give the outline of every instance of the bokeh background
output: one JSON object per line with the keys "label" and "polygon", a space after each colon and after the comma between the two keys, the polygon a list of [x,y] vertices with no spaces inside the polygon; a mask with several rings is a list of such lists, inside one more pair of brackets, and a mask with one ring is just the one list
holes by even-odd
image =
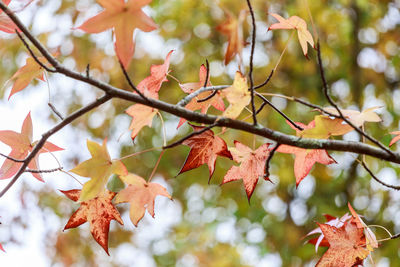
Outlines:
{"label": "bokeh background", "polygon": [[[153,180],[165,186],[174,200],[157,197],[155,220],[148,213],[135,229],[127,216],[128,205],[118,205],[125,223],[123,227],[112,221],[110,231],[110,257],[93,241],[87,223],[78,229],[62,231],[69,217],[79,206],[58,192],[81,187],[76,181],[64,173],[43,174],[47,183],[41,183],[26,173],[0,201],[0,241],[8,253],[0,253],[0,261],[3,266],[87,266],[314,266],[325,249],[321,247],[318,252],[302,238],[324,220],[323,213],[341,217],[347,211],[347,202],[351,203],[368,224],[381,225],[393,233],[400,232],[400,193],[386,189],[371,179],[355,160],[357,155],[349,153],[331,153],[338,163],[330,166],[316,165],[296,190],[292,155],[276,154],[271,163],[271,182],[260,180],[249,205],[241,182],[219,185],[232,162],[219,157],[213,178],[208,185],[208,168],[204,166],[177,176],[189,150],[187,146],[180,146],[165,152]],[[400,67],[400,1],[376,0],[309,0],[308,4],[320,39],[327,78],[334,97],[341,107],[360,110],[375,106],[383,106],[377,111],[384,120],[380,123],[368,123],[365,130],[387,145],[391,138],[390,132],[399,129],[400,105],[399,71]],[[136,32],[136,53],[128,72],[136,84],[149,75],[150,65],[161,64],[169,50],[174,50],[171,60],[171,76],[160,91],[160,99],[176,104],[184,95],[174,77],[182,83],[198,81],[198,70],[207,58],[210,62],[212,84],[231,84],[238,67],[237,59],[226,66],[222,64],[228,38],[215,30],[225,19],[224,8],[236,15],[246,7],[246,1],[212,0],[174,0],[164,1],[154,0],[144,10],[160,25],[158,30],[150,33]],[[120,88],[129,89],[116,60],[111,31],[89,35],[73,28],[102,10],[93,0],[35,0],[21,11],[27,1],[12,0],[11,6],[30,29],[50,50],[61,52],[59,57],[65,66],[84,72],[87,64],[91,66],[91,75]],[[0,129],[19,131],[24,117],[31,111],[36,139],[59,120],[46,104],[50,101],[65,116],[102,94],[94,88],[56,74],[48,74],[48,83],[36,82],[7,101],[11,83],[6,81],[24,64],[28,53],[16,36],[0,33],[0,79],[2,99],[0,103]],[[66,171],[90,157],[85,145],[87,139],[100,142],[107,137],[109,150],[113,158],[163,144],[162,125],[158,117],[154,119],[152,128],[144,128],[133,143],[128,130],[130,117],[123,112],[131,103],[115,100],[79,119],[52,137],[50,141],[66,149],[55,154]],[[297,15],[305,19],[311,27],[305,0],[279,1],[252,0],[258,25],[254,73],[256,84],[261,83],[275,65],[292,32],[285,30],[267,32],[268,27],[276,21],[267,13],[278,13],[285,17]],[[322,93],[315,52],[312,48],[308,60],[303,56],[296,36],[290,41],[271,83],[260,91],[298,97],[323,106],[328,104]],[[161,152],[154,151],[124,160],[129,171],[148,178]],[[372,255],[376,266],[399,266],[399,239],[382,244]],[[308,108],[273,96],[270,100],[294,120],[307,123],[317,114]],[[399,166],[367,157],[367,162],[376,175],[385,182],[398,184]],[[267,107],[259,114],[259,121],[265,126],[287,133],[294,133],[282,117]],[[168,140],[174,140],[190,131],[187,125],[176,130],[179,118],[163,113]],[[250,146],[254,143],[251,135],[231,130],[222,136],[231,147],[236,139]],[[50,156],[41,155],[41,168],[57,168],[57,162]],[[246,46],[243,52],[244,65],[248,69],[250,48]],[[245,38],[249,43],[250,15],[244,23]],[[356,133],[344,135],[344,140],[360,140]],[[382,229],[375,228],[378,239],[388,237]],[[1,143],[0,152],[7,153],[10,149]],[[257,146],[269,140],[256,137]],[[121,189],[115,181],[109,186],[114,190]],[[7,181],[0,181],[0,187],[7,185]],[[218,114],[212,107],[210,113]],[[368,259],[365,266],[372,266]],[[77,177],[83,182],[88,179]]]}

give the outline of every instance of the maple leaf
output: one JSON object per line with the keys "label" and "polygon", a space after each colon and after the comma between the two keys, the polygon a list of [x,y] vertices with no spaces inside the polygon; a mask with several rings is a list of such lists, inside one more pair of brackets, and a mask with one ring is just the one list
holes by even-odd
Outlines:
{"label": "maple leaf", "polygon": [[325,224],[321,224],[317,223],[321,229],[322,232],[329,243],[329,248],[318,262],[316,266],[324,267],[345,266],[356,266],[362,264],[362,261],[369,255],[370,251],[365,248],[366,243],[364,234],[362,229],[357,228],[356,224],[351,222],[346,222],[342,227],[338,228]]}
{"label": "maple leaf", "polygon": [[[24,66],[19,69],[12,77],[11,80],[14,80],[14,84],[11,91],[9,96],[8,99],[10,99],[12,95],[18,92],[23,90],[25,88],[36,78],[45,81],[44,78],[44,71],[42,67],[31,57],[28,57]],[[44,57],[39,57],[38,60],[43,61],[44,61]]]}
{"label": "maple leaf", "polygon": [[[317,253],[317,251],[319,246],[322,246],[329,247],[329,243],[326,239],[320,227],[317,227],[317,228],[309,232],[306,236],[306,237],[314,234],[320,234],[320,236],[316,238],[311,239],[307,241],[308,243],[315,244],[315,249]],[[343,226],[345,222],[349,221],[352,217],[352,216],[347,213],[346,214],[339,218],[340,217],[335,217],[328,214],[324,214],[324,215],[327,220],[326,224],[339,228]]]}
{"label": "maple leaf", "polygon": [[[309,173],[316,162],[328,165],[336,162],[328,153],[326,150],[320,149],[307,149],[286,145],[280,145],[277,150],[277,152],[293,154],[295,155],[294,167],[294,171],[296,179],[296,188],[300,183]],[[312,121],[307,125],[297,122],[295,123],[300,126],[305,130],[301,131],[296,128],[290,123],[288,123],[296,132],[296,136],[303,136],[303,133],[311,129],[315,129],[315,121]]]}
{"label": "maple leaf", "polygon": [[308,128],[303,130],[299,136],[307,138],[326,139],[330,137],[330,136],[334,136],[343,135],[355,129],[346,123],[341,119],[337,118],[331,119],[329,116],[319,115],[314,117],[314,127]]}
{"label": "maple leaf", "polygon": [[360,228],[364,230],[364,234],[366,238],[366,244],[367,248],[369,251],[373,251],[374,248],[378,248],[378,243],[375,235],[369,227],[367,226],[356,212],[348,202],[348,207],[353,217],[353,220],[356,224],[358,229],[359,228]]}
{"label": "maple leaf", "polygon": [[[105,251],[109,256],[108,247],[108,240],[110,221],[115,219],[119,224],[124,225],[120,215],[120,214],[111,201],[116,194],[107,190],[95,198],[81,202],[80,206],[71,217],[64,228],[64,230],[77,227],[88,221],[90,225],[90,232],[95,240]],[[76,189],[72,190],[66,191],[59,190],[70,199],[76,202],[80,199],[81,190]]]}
{"label": "maple leaf", "polygon": [[[189,146],[191,149],[185,161],[185,162],[178,175],[182,173],[199,167],[204,164],[207,164],[209,169],[209,182],[214,172],[217,156],[222,156],[227,158],[232,159],[232,155],[228,150],[225,142],[221,137],[215,136],[213,130],[208,130],[200,134],[194,136],[185,140],[182,144]],[[205,128],[205,127],[196,126],[191,124],[190,125],[195,131],[199,131]]]}
{"label": "maple leaf", "polygon": [[125,2],[124,0],[96,0],[105,9],[100,13],[86,21],[80,26],[77,28],[89,33],[99,33],[112,28],[114,29],[115,39],[115,46],[116,54],[126,69],[127,68],[131,60],[134,53],[135,43],[134,45],[133,36],[134,30],[137,28],[145,32],[149,32],[155,30],[157,26],[152,19],[145,14],[141,9],[144,6],[149,4],[152,0],[129,0]]}
{"label": "maple leaf", "polygon": [[389,145],[390,146],[391,146],[395,143],[400,140],[400,131],[396,131],[389,133],[392,134],[398,135],[394,137],[391,141]]}
{"label": "maple leaf", "polygon": [[[8,33],[15,33],[15,32],[17,29],[20,33],[20,30],[8,16],[1,10],[0,11],[0,31],[2,31]],[[11,1],[12,0],[3,0],[3,2],[7,7]]]}
{"label": "maple leaf", "polygon": [[133,223],[136,227],[138,223],[143,217],[146,209],[154,219],[155,214],[154,211],[154,204],[156,196],[159,195],[167,197],[172,200],[172,198],[164,187],[159,184],[155,183],[147,182],[141,177],[137,175],[133,174],[127,174],[129,175],[120,176],[121,180],[128,185],[125,189],[121,190],[117,195],[115,199],[115,203],[121,203],[130,202],[130,218]]}
{"label": "maple leaf", "polygon": [[238,180],[243,179],[243,182],[248,199],[250,201],[251,196],[253,193],[259,178],[265,174],[265,168],[266,160],[269,156],[270,149],[268,149],[269,143],[262,144],[257,150],[254,151],[248,147],[237,141],[234,141],[235,147],[230,147],[229,149],[233,157],[233,160],[241,164],[238,166],[232,166],[225,175],[223,179],[222,184],[229,182]]}
{"label": "maple leaf", "polygon": [[[24,120],[21,130],[21,133],[9,130],[0,131],[0,141],[11,147],[12,150],[8,156],[15,159],[25,159],[28,154],[32,151],[35,144],[35,142],[32,142],[33,129],[30,111]],[[6,159],[0,168],[0,179],[5,179],[10,178],[16,174],[23,162],[16,162],[9,159]],[[44,145],[28,165],[28,169],[38,170],[40,169],[39,164],[39,155],[43,153],[59,151],[63,149],[47,141]],[[41,173],[32,173],[33,176],[40,181],[44,182]]]}
{"label": "maple leaf", "polygon": [[238,18],[234,17],[232,13],[226,10],[225,11],[227,18],[224,22],[216,27],[216,30],[229,37],[228,44],[225,56],[224,63],[226,65],[238,54],[241,59],[241,53],[244,46],[243,33],[242,25],[246,17],[246,10],[241,10]]}
{"label": "maple leaf", "polygon": [[307,57],[308,50],[308,46],[307,43],[308,43],[313,47],[314,47],[314,43],[313,38],[310,32],[308,31],[306,22],[304,20],[297,16],[292,16],[288,18],[290,19],[286,19],[277,14],[272,13],[271,16],[272,16],[280,22],[272,25],[268,28],[268,30],[279,29],[293,29],[297,30],[299,42],[302,48],[303,54]]}
{"label": "maple leaf", "polygon": [[[367,109],[366,109],[361,112],[356,110],[341,110],[342,115],[347,118],[357,127],[361,127],[365,122],[378,122],[382,121],[378,114],[375,113],[375,110],[380,108],[382,107],[372,107]],[[336,109],[337,108],[329,107],[323,109],[335,115],[339,115],[339,114]]]}
{"label": "maple leaf", "polygon": [[[206,101],[201,102],[197,102],[198,99],[202,99],[212,94],[212,92],[205,92],[201,93],[195,98],[190,101],[185,107],[185,108],[193,111],[197,110],[201,110],[200,113],[206,114],[209,107],[212,106],[221,111],[225,111],[225,106],[220,91],[218,91],[215,96],[210,99]],[[190,94],[194,92],[203,87],[207,78],[207,68],[202,64],[199,71],[199,82],[195,83],[191,83],[179,84],[181,88],[185,93]],[[186,121],[184,118],[181,118],[177,127],[178,128]],[[212,86],[211,81],[210,83],[209,78],[206,86]]]}
{"label": "maple leaf", "polygon": [[224,90],[224,94],[225,94],[227,99],[230,104],[223,114],[223,116],[233,119],[237,118],[245,107],[250,103],[251,99],[251,93],[248,89],[247,78],[243,76],[240,72],[236,72],[233,84],[229,87]]}
{"label": "maple leaf", "polygon": [[111,174],[123,175],[127,174],[127,169],[121,161],[117,160],[111,160],[111,159],[106,146],[106,138],[101,145],[93,141],[87,140],[87,146],[92,158],[81,163],[70,171],[81,176],[92,178],[83,185],[82,193],[81,191],[79,201],[87,201],[101,195],[101,193],[105,191],[105,186]]}
{"label": "maple leaf", "polygon": [[[168,54],[163,64],[159,65],[153,65],[150,70],[151,74],[139,83],[137,87],[146,97],[150,97],[158,99],[158,93],[160,89],[163,82],[168,81],[166,77],[169,71],[170,59],[173,49]],[[152,121],[158,110],[154,108],[140,104],[136,104],[129,107],[126,111],[127,114],[132,117],[132,120],[129,129],[133,131],[131,133],[131,137],[133,140],[144,126],[151,126]]]}
{"label": "maple leaf", "polygon": [[0,250],[3,250],[1,251],[6,252],[3,247],[1,243],[0,244]]}

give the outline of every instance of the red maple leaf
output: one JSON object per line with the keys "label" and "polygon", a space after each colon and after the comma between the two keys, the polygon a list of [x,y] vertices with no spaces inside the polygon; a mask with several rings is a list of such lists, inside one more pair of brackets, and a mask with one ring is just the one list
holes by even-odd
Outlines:
{"label": "red maple leaf", "polygon": [[89,33],[99,33],[112,28],[114,29],[115,39],[115,49],[118,57],[126,68],[129,64],[133,56],[135,45],[133,39],[134,30],[137,28],[145,32],[149,32],[155,30],[157,26],[152,19],[145,14],[141,9],[144,6],[149,4],[152,0],[144,0],[138,1],[130,0],[125,2],[125,0],[96,0],[105,9],[100,13],[86,21],[80,26],[77,28]]}
{"label": "red maple leaf", "polygon": [[[326,150],[318,149],[305,149],[287,145],[280,145],[277,150],[277,152],[295,154],[294,171],[296,179],[296,186],[307,176],[316,162],[323,164],[331,164],[337,162],[330,156]],[[310,129],[314,129],[315,125],[315,121],[312,121],[307,125],[297,122],[295,123],[300,126],[305,130]],[[293,129],[295,129],[298,136],[302,136],[301,135],[303,131],[301,131],[293,126],[292,124],[288,123]]]}
{"label": "red maple leaf", "polygon": [[[225,106],[221,95],[222,93],[218,90],[217,94],[210,99],[202,102],[197,102],[197,100],[205,98],[213,92],[205,92],[201,93],[195,98],[190,101],[184,108],[194,111],[199,109],[201,113],[206,114],[209,107],[212,106],[221,111],[225,111]],[[194,92],[203,87],[207,78],[207,68],[202,64],[199,71],[199,82],[194,83],[190,83],[180,84],[181,89],[186,93],[190,94]],[[186,121],[184,118],[181,118],[177,127],[178,128]],[[212,86],[211,81],[210,83],[209,79],[206,86]]]}
{"label": "red maple leaf", "polygon": [[[308,233],[305,237],[316,234],[320,234],[319,237],[313,238],[307,241],[307,243],[310,243],[315,245],[315,249],[317,253],[317,251],[319,246],[329,247],[329,243],[322,232],[321,228],[319,227],[318,227]],[[325,217],[327,222],[324,224],[326,224],[339,228],[346,222],[350,220],[353,217],[347,213],[346,214],[339,218],[340,217],[335,217],[328,214],[324,214]]]}
{"label": "red maple leaf", "polygon": [[[9,130],[0,131],[0,141],[11,147],[12,150],[8,156],[15,159],[25,159],[29,152],[31,152],[35,144],[32,140],[33,129],[32,124],[30,113],[29,112],[24,121],[21,129],[21,133]],[[19,169],[23,162],[16,162],[9,159],[6,159],[3,164],[0,168],[0,179],[5,179],[10,178],[17,173]],[[63,150],[63,149],[47,141],[44,145],[28,165],[28,169],[39,170],[39,163],[38,159],[40,154],[43,153],[58,151]],[[40,173],[32,173],[33,176],[40,181],[44,182]]]}
{"label": "red maple leaf", "polygon": [[363,232],[363,229],[357,228],[356,224],[352,222],[347,222],[339,228],[325,224],[318,224],[322,232],[329,243],[329,248],[318,262],[316,266],[324,267],[347,266],[356,266],[362,264],[362,261],[369,255],[370,251],[366,247],[366,243],[365,236]]}
{"label": "red maple leaf", "polygon": [[136,227],[138,223],[143,217],[146,209],[151,215],[154,219],[155,214],[154,211],[154,204],[156,196],[159,195],[167,197],[171,199],[172,198],[164,187],[159,184],[145,181],[142,177],[134,174],[129,174],[124,176],[120,176],[121,180],[128,185],[125,189],[121,190],[117,195],[115,201],[117,204],[120,203],[128,202],[131,204],[130,211],[130,218],[133,223]]}
{"label": "red maple leaf", "polygon": [[[170,59],[173,49],[168,54],[163,64],[159,65],[153,65],[150,70],[151,74],[139,83],[137,87],[139,91],[143,93],[147,97],[158,99],[158,93],[160,89],[163,82],[168,81],[166,77],[169,71]],[[136,104],[129,107],[126,111],[127,114],[132,117],[132,120],[129,129],[132,130],[131,137],[133,140],[139,132],[145,125],[150,127],[154,116],[156,115],[158,110],[154,108],[140,104]]]}
{"label": "red maple leaf", "polygon": [[[217,156],[221,156],[226,157],[232,159],[232,155],[228,150],[225,142],[221,137],[215,136],[213,130],[208,130],[200,134],[194,136],[184,141],[183,144],[189,146],[191,149],[185,161],[185,162],[178,175],[182,173],[199,167],[204,164],[207,164],[209,169],[209,182],[211,178],[215,169],[215,167]],[[200,131],[206,127],[197,126],[190,124],[190,126],[196,131]]]}
{"label": "red maple leaf", "polygon": [[269,143],[266,143],[260,146],[257,150],[253,151],[248,147],[237,141],[234,141],[235,147],[230,147],[230,151],[233,157],[233,160],[241,164],[238,166],[232,166],[226,174],[223,179],[222,184],[229,182],[238,180],[243,179],[243,183],[245,188],[248,199],[250,201],[251,196],[253,193],[259,178],[265,174],[265,168],[266,160],[269,156],[270,149],[268,149]]}
{"label": "red maple leaf", "polygon": [[[115,220],[122,225],[124,225],[119,212],[111,202],[116,193],[108,191],[102,195],[90,200],[81,202],[81,206],[74,213],[70,218],[65,227],[64,230],[77,227],[88,221],[90,224],[90,230],[94,239],[106,252],[109,256],[108,249],[108,238],[110,221]],[[76,202],[80,197],[81,190],[76,189],[72,190],[66,191],[59,190],[70,199]]]}

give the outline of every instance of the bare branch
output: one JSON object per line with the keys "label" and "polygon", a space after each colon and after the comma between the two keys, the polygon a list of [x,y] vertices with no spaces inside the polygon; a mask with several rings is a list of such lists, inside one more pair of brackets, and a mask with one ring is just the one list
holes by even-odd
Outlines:
{"label": "bare branch", "polygon": [[251,103],[253,118],[253,124],[257,126],[257,117],[255,105],[254,100],[254,90],[253,69],[253,61],[255,49],[256,35],[256,28],[255,17],[253,9],[250,0],[247,0],[247,4],[251,15],[252,23],[252,35],[251,48],[250,59],[249,74],[248,74],[250,82],[250,86],[249,90],[251,93]]}
{"label": "bare branch", "polygon": [[374,180],[386,187],[396,190],[400,190],[400,186],[396,186],[388,184],[382,181],[377,177],[373,174],[373,173],[367,166],[363,160],[361,163],[361,164],[364,168],[370,175]]}
{"label": "bare branch", "polygon": [[53,104],[49,102],[48,105],[55,114],[62,120],[64,119],[60,112],[55,108]]}
{"label": "bare branch", "polygon": [[256,91],[256,95],[264,101],[264,103],[268,104],[270,106],[282,116],[291,124],[296,128],[300,130],[300,131],[305,130],[302,127],[298,125],[289,118],[286,114],[281,111],[266,98],[262,95],[257,92]]}
{"label": "bare branch", "polygon": [[281,144],[277,143],[274,148],[270,151],[269,157],[267,159],[265,166],[265,170],[264,179],[269,179],[270,174],[269,170],[270,164],[270,162],[276,151],[279,147],[280,145]]}
{"label": "bare branch", "polygon": [[388,153],[394,155],[394,153],[377,140],[372,137],[360,129],[356,126],[349,120],[345,117],[337,105],[330,96],[329,91],[328,85],[326,80],[325,75],[324,69],[322,64],[321,53],[320,44],[318,40],[317,45],[317,56],[321,79],[323,84],[324,92],[325,95],[328,101],[337,111],[340,116],[341,120],[342,119],[361,135]]}
{"label": "bare branch", "polygon": [[274,69],[273,68],[266,80],[261,84],[254,87],[254,90],[258,89],[267,85],[272,77],[274,73]]}
{"label": "bare branch", "polygon": [[[207,91],[216,91],[225,89],[231,86],[227,85],[218,85],[220,86],[215,86],[205,87],[201,88],[186,96],[181,100],[177,103],[177,106],[183,107],[187,105],[189,102],[200,94]],[[208,100],[208,99],[202,99],[197,102],[200,102]],[[208,98],[210,96],[206,97]],[[216,94],[215,92],[214,95]]]}
{"label": "bare branch", "polygon": [[[41,139],[37,142],[35,146],[28,156],[24,159],[22,164],[19,170],[9,183],[0,193],[0,198],[6,193],[26,170],[27,167],[30,162],[39,152],[46,142],[48,138],[76,119],[111,99],[112,97],[106,93],[105,95],[97,99],[90,104],[78,110],[71,114],[62,121],[42,135]],[[1,7],[2,2],[0,2]]]}
{"label": "bare branch", "polygon": [[36,173],[50,173],[58,171],[60,171],[64,168],[62,167],[58,167],[58,168],[43,170],[37,170],[29,169],[25,169],[25,172]]}
{"label": "bare branch", "polygon": [[129,76],[126,70],[121,61],[120,59],[119,61],[120,67],[130,87],[138,94],[143,98],[146,99],[148,98],[134,85]]}
{"label": "bare branch", "polygon": [[161,147],[163,148],[161,149],[167,149],[172,148],[181,144],[186,140],[192,137],[203,133],[211,129],[216,126],[218,126],[218,121],[216,121],[216,122],[198,131],[194,131],[188,135],[184,137],[169,145]]}
{"label": "bare branch", "polygon": [[49,72],[51,72],[53,73],[57,71],[54,69],[52,69],[47,66],[37,58],[37,57],[31,49],[29,45],[20,33],[19,33],[18,30],[15,31],[18,36],[30,54],[33,59],[44,69]]}
{"label": "bare branch", "polygon": [[0,153],[0,156],[4,157],[12,161],[17,162],[23,162],[26,160],[24,159],[16,159],[7,155],[6,155],[2,153]]}

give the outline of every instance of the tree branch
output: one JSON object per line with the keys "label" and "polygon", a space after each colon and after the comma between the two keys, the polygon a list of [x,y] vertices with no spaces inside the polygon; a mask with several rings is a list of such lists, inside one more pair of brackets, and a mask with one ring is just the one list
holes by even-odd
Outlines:
{"label": "tree branch", "polygon": [[60,171],[64,168],[62,167],[58,167],[58,168],[43,170],[37,170],[29,169],[25,169],[25,172],[36,173],[50,173],[58,171]]}
{"label": "tree branch", "polygon": [[161,149],[167,149],[172,148],[181,144],[186,140],[192,137],[203,133],[211,129],[216,126],[218,126],[218,121],[217,121],[212,124],[198,131],[194,131],[188,135],[184,137],[169,145],[161,147],[163,148]]}
{"label": "tree branch", "polygon": [[[97,99],[90,104],[78,110],[71,114],[62,121],[42,135],[41,139],[37,142],[30,154],[24,159],[22,164],[19,170],[9,183],[0,193],[0,198],[6,193],[26,170],[27,167],[31,160],[38,154],[40,150],[45,144],[48,138],[76,119],[111,99],[112,97],[106,93],[105,95]],[[0,8],[2,4],[0,1]]]}
{"label": "tree branch", "polygon": [[249,74],[248,74],[250,82],[250,87],[249,89],[251,93],[251,103],[253,119],[253,124],[257,126],[257,117],[255,105],[254,100],[254,90],[253,69],[253,61],[255,49],[256,35],[256,30],[255,17],[253,9],[250,0],[247,0],[247,4],[251,15],[252,25],[252,37],[251,46],[250,61]]}
{"label": "tree branch", "polygon": [[[335,140],[314,139],[302,138],[286,134],[258,125],[256,126],[242,121],[194,112],[181,107],[187,104],[183,99],[176,105],[171,104],[155,99],[151,99],[145,100],[137,94],[119,89],[101,81],[86,76],[62,66],[57,61],[28,30],[12,12],[0,1],[0,7],[21,30],[32,43],[53,66],[60,73],[73,79],[78,80],[98,88],[106,93],[107,100],[114,97],[156,108],[160,110],[186,119],[195,122],[207,124],[212,124],[218,120],[219,126],[239,130],[250,133],[273,140],[279,143],[303,148],[316,149],[323,149],[350,152],[367,155],[391,162],[400,163],[400,154],[391,152],[390,150],[374,147],[370,145],[358,142]],[[210,90],[220,90],[228,86],[217,86]],[[52,129],[57,131],[66,125],[62,125]],[[25,165],[19,172],[17,178],[23,171],[27,165]],[[45,139],[41,145],[44,145]],[[47,138],[52,134],[52,131]],[[3,192],[0,197],[5,193]]]}
{"label": "tree branch", "polygon": [[382,181],[377,177],[373,174],[373,173],[367,166],[363,160],[361,163],[361,164],[364,168],[370,175],[373,179],[384,186],[385,186],[392,189],[396,190],[400,190],[400,186],[396,186],[388,184]]}
{"label": "tree branch", "polygon": [[317,43],[317,55],[320,74],[323,85],[324,93],[328,101],[337,111],[341,119],[342,119],[361,135],[385,151],[390,154],[394,154],[391,150],[386,147],[381,143],[363,131],[361,130],[345,117],[337,105],[333,100],[330,95],[328,85],[325,76],[325,72],[322,63],[320,45],[319,40]]}
{"label": "tree branch", "polygon": [[265,166],[265,170],[264,179],[268,179],[269,181],[270,171],[269,173],[270,162],[276,151],[278,149],[280,145],[281,144],[277,143],[274,148],[270,151],[269,157],[267,159]]}

